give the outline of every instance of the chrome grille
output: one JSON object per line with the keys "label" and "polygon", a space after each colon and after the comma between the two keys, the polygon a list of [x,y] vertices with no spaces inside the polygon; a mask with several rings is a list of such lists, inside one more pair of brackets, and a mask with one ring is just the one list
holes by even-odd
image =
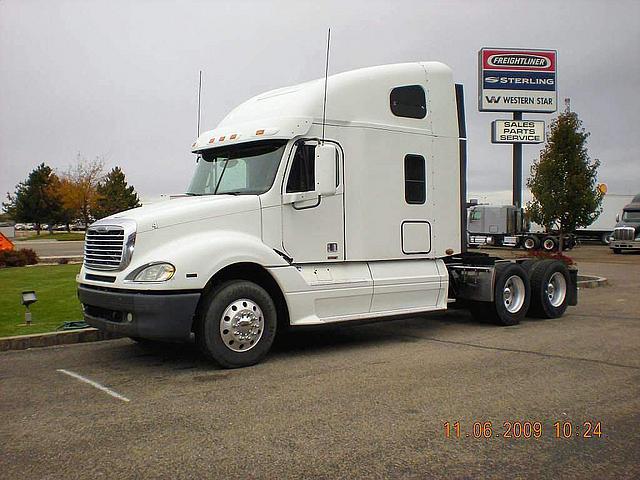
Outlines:
{"label": "chrome grille", "polygon": [[85,240],[84,255],[84,262],[86,267],[90,269],[101,270],[116,270],[120,268],[122,263],[125,243],[125,233],[123,228],[119,226],[102,226],[98,227],[90,227],[87,232]]}
{"label": "chrome grille", "polygon": [[635,230],[633,227],[619,227],[615,228],[613,234],[614,240],[634,240]]}

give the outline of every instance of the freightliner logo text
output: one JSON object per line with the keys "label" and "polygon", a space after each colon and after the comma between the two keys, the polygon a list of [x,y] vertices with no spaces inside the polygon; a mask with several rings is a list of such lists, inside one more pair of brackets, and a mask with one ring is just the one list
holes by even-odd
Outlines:
{"label": "freightliner logo text", "polygon": [[545,68],[551,65],[550,60],[544,56],[525,54],[497,54],[489,56],[487,60],[488,65],[498,67],[510,66],[521,67],[532,67]]}

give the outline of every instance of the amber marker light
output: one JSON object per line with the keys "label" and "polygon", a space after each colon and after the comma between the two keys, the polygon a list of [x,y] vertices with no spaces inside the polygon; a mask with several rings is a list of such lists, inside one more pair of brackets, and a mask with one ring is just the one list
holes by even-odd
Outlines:
{"label": "amber marker light", "polygon": [[215,137],[213,138],[211,138],[208,143],[211,144],[215,142]]}
{"label": "amber marker light", "polygon": [[231,140],[233,140],[237,138],[237,134],[233,134],[228,138]]}
{"label": "amber marker light", "polygon": [[260,129],[256,131],[256,135],[263,135],[265,131],[263,130],[265,129]]}

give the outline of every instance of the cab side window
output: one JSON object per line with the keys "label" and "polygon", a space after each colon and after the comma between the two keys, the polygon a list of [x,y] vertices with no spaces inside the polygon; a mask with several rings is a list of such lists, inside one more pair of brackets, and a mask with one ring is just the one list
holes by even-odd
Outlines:
{"label": "cab side window", "polygon": [[405,201],[409,204],[424,204],[426,200],[426,171],[425,160],[422,156],[413,154],[405,155],[404,162],[405,192]]}
{"label": "cab side window", "polygon": [[315,190],[315,145],[308,145],[302,144],[297,146],[290,171],[287,183],[286,192],[291,193],[311,191]]}
{"label": "cab side window", "polygon": [[408,85],[394,88],[390,94],[390,109],[395,116],[408,118],[421,119],[426,117],[427,111],[425,90],[419,85]]}

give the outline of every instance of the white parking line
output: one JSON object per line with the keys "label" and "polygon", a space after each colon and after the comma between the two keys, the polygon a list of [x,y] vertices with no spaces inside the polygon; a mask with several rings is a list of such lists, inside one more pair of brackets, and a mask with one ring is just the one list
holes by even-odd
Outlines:
{"label": "white parking line", "polygon": [[63,369],[57,369],[57,371],[65,374],[90,385],[104,392],[113,397],[126,402],[130,402],[130,400],[122,395],[102,385],[75,372]]}

